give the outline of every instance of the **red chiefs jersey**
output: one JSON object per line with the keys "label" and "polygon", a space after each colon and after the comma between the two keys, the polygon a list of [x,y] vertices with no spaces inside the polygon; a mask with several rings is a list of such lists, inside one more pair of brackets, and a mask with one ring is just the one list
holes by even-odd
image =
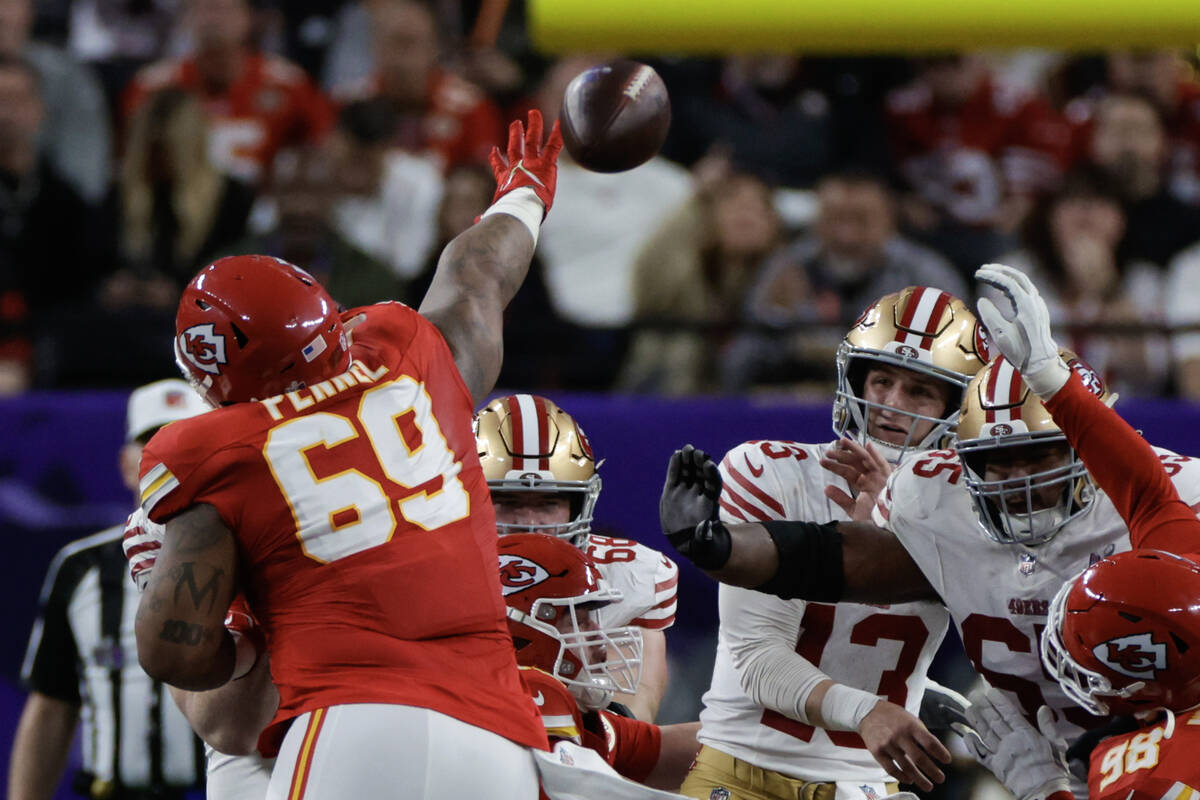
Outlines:
{"label": "red chiefs jersey", "polygon": [[187,59],[157,62],[140,70],[125,91],[121,102],[125,118],[153,92],[170,87],[181,88],[196,93],[203,103],[210,121],[209,152],[211,162],[225,173],[255,183],[270,166],[276,153],[282,148],[317,140],[330,128],[334,119],[332,107],[300,67],[277,56],[247,51],[238,78],[223,91],[213,92],[206,87],[194,61]]}
{"label": "red chiefs jersey", "polygon": [[[352,367],[339,377],[262,401],[233,404],[163,428],[146,447],[142,461],[141,500],[147,515],[158,523],[200,502],[213,505],[237,539],[243,590],[264,630],[280,700],[276,724],[316,708],[353,703],[388,703],[430,708],[523,744],[545,748],[545,734],[520,680],[500,591],[494,515],[471,429],[472,401],[440,332],[414,310],[397,302],[346,311],[343,316],[351,341]],[[261,742],[268,755],[282,726],[275,725]]]}
{"label": "red chiefs jersey", "polygon": [[1088,800],[1197,800],[1200,796],[1200,723],[1200,710],[1177,715],[1172,736],[1167,739],[1165,720],[1129,733],[1104,740],[1091,752],[1088,783]]}
{"label": "red chiefs jersey", "polygon": [[[435,69],[429,79],[426,108],[420,113],[401,115],[393,143],[397,148],[413,153],[433,153],[445,167],[472,162],[486,163],[493,146],[504,145],[503,119],[498,108],[480,89],[453,73]],[[364,99],[379,95],[380,78],[373,76],[364,81],[336,91],[336,97],[341,103]]]}
{"label": "red chiefs jersey", "polygon": [[1073,134],[1067,123],[1043,98],[984,79],[968,101],[954,110],[937,109],[930,89],[919,82],[890,92],[886,102],[887,126],[894,153],[905,178],[924,199],[963,224],[984,225],[993,222],[1002,201],[1009,193],[1025,194],[1049,188],[1070,159]]}
{"label": "red chiefs jersey", "polygon": [[560,740],[567,740],[595,751],[619,774],[636,782],[643,782],[657,763],[661,749],[661,733],[658,726],[605,711],[583,711],[567,687],[553,676],[539,669],[522,667],[521,676],[528,692],[541,714],[546,736],[550,744]]}

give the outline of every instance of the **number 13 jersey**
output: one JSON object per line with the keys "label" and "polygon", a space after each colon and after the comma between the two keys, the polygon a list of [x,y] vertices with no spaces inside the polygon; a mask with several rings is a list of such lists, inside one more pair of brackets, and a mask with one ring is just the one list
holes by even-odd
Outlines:
{"label": "number 13 jersey", "polygon": [[[836,605],[784,599],[722,584],[720,591],[720,632],[711,688],[704,696],[699,741],[739,759],[805,781],[891,782],[855,732],[822,730],[795,719],[796,713],[769,697],[778,690],[756,681],[753,662],[769,650],[797,653],[839,683],[880,695],[917,715],[926,682],[926,672],[948,627],[948,617],[941,605],[930,601],[881,606],[844,603]],[[823,495],[828,484],[850,491],[844,480],[820,466],[820,458],[833,444],[813,445],[779,441],[750,441],[728,452],[722,463],[721,518],[726,521],[799,520],[825,522],[849,518]]]}
{"label": "number 13 jersey", "polygon": [[347,373],[308,388],[259,401],[234,404],[163,428],[148,445],[142,457],[141,502],[150,519],[161,522],[197,503],[211,503],[237,538],[242,587],[266,634],[273,678],[280,692],[280,710],[260,745],[269,756],[282,722],[315,708],[352,703],[402,704],[432,709],[530,746],[546,747],[541,723],[520,682],[499,585],[494,515],[471,431],[472,401],[440,332],[414,310],[397,302],[346,311],[343,318],[351,340],[352,366]]}

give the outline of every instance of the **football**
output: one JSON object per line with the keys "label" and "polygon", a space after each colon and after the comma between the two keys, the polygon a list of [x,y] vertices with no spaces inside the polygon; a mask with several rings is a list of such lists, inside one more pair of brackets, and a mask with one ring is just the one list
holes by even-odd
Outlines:
{"label": "football", "polygon": [[565,147],[576,163],[588,170],[605,173],[621,172],[639,166],[657,154],[666,137],[670,122],[670,104],[665,84],[653,68],[632,60],[618,60],[592,67],[576,76],[565,89],[560,116]]}

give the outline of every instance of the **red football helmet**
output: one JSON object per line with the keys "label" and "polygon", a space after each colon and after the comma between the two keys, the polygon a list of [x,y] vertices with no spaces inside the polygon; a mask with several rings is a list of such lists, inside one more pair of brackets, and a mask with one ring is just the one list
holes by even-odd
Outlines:
{"label": "red football helmet", "polygon": [[1124,714],[1163,708],[1179,712],[1200,705],[1200,564],[1172,554],[1155,550],[1132,550],[1101,560],[1064,585],[1051,603],[1047,627],[1042,632],[1042,660],[1048,671],[1057,679],[1067,695],[1095,715]]}
{"label": "red football helmet", "polygon": [[591,559],[567,541],[543,534],[520,533],[501,537],[498,542],[501,585],[507,606],[508,626],[520,665],[537,668],[552,674],[566,685],[584,709],[605,708],[615,692],[634,693],[640,677],[642,640],[640,630],[634,627],[602,628],[595,619],[597,610],[621,599],[621,592],[607,587]]}
{"label": "red football helmet", "polygon": [[211,405],[257,400],[304,387],[345,372],[350,362],[348,344],[336,303],[311,275],[286,261],[263,255],[225,257],[202,269],[184,289],[176,317],[175,357],[184,375]]}

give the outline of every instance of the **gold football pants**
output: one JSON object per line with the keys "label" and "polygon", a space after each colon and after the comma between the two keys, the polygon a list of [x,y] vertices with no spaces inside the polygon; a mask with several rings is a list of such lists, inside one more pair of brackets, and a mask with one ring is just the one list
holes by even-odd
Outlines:
{"label": "gold football pants", "polygon": [[[699,800],[835,800],[836,786],[834,782],[811,782],[789,777],[777,772],[761,768],[704,744],[679,791],[682,795]],[[891,794],[899,790],[897,784],[890,783],[886,786]]]}

